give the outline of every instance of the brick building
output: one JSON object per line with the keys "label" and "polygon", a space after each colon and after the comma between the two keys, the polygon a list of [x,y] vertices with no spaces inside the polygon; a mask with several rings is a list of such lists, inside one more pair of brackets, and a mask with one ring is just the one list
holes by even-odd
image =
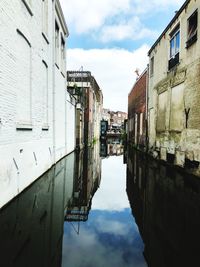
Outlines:
{"label": "brick building", "polygon": [[116,128],[123,129],[124,125],[124,122],[127,118],[127,114],[126,112],[118,111],[113,111],[109,109],[105,109],[104,107],[102,114],[102,118],[103,120],[108,121],[108,129],[112,130],[112,129]]}
{"label": "brick building", "polygon": [[128,96],[128,138],[129,142],[130,142],[141,148],[143,148],[147,146],[147,122],[146,118],[147,102],[147,98],[146,96],[147,92],[148,70],[147,72],[147,68],[140,76],[136,81],[131,91]]}

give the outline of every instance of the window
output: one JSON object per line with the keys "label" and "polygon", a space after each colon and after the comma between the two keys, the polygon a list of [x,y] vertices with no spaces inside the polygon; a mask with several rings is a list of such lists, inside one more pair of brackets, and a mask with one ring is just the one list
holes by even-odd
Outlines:
{"label": "window", "polygon": [[186,46],[187,48],[191,45],[197,40],[197,32],[198,18],[198,14],[197,9],[190,17],[188,20],[188,39],[186,43]]}
{"label": "window", "polygon": [[173,35],[171,38],[170,43],[170,58],[174,58],[177,53],[179,53],[180,47],[180,30],[178,29]]}
{"label": "window", "polygon": [[18,90],[17,93],[17,128],[23,129],[27,129],[30,127],[31,121],[31,70],[32,66],[31,61],[31,45],[27,38],[20,32],[22,31],[17,30],[18,36],[18,42],[17,40],[19,50],[17,63],[18,61],[18,73],[19,81],[17,85]]}
{"label": "window", "polygon": [[179,63],[179,58],[180,42],[180,31],[179,24],[172,32],[170,35],[170,55],[169,66],[169,70]]}
{"label": "window", "polygon": [[140,113],[140,135],[144,134],[143,133],[143,113]]}
{"label": "window", "polygon": [[42,0],[42,31],[46,36],[47,38],[48,36],[48,0]]}
{"label": "window", "polygon": [[59,27],[57,22],[55,20],[55,61],[57,65],[58,67],[59,65]]}
{"label": "window", "polygon": [[154,72],[154,58],[153,56],[150,60],[150,76],[153,76]]}
{"label": "window", "polygon": [[61,35],[61,70],[64,75],[66,74],[66,70],[65,57],[66,59],[65,54],[66,54],[65,51],[65,41],[63,37]]}
{"label": "window", "polygon": [[42,77],[43,79],[42,88],[42,120],[43,125],[42,129],[44,130],[48,130],[48,67],[45,61],[42,61]]}

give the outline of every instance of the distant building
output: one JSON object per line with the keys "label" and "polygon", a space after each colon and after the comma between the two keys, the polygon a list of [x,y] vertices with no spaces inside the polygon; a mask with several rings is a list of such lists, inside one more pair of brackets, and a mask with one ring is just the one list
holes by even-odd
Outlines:
{"label": "distant building", "polygon": [[193,162],[200,163],[200,95],[200,77],[199,73],[200,59],[200,33],[199,28],[200,14],[200,2],[195,0],[187,0],[180,9],[158,39],[151,48],[149,52],[150,65],[149,82],[149,101],[148,105],[149,121],[149,141],[150,149],[157,153],[162,160],[173,159],[175,164],[182,166],[188,161]]}
{"label": "distant building", "polygon": [[147,145],[147,119],[146,114],[147,106],[146,108],[147,100],[147,95],[146,97],[147,92],[148,70],[147,72],[147,68],[139,77],[136,81],[131,91],[128,96],[128,138],[130,143],[132,143],[141,148],[145,148]]}
{"label": "distant building", "polygon": [[124,122],[127,118],[127,114],[126,112],[118,111],[112,111],[109,109],[103,109],[102,115],[102,119],[106,121],[108,121],[108,127],[110,130],[114,128],[116,128],[123,129],[124,125]]}
{"label": "distant building", "polygon": [[111,118],[110,114],[110,110],[108,109],[103,108],[102,113],[102,120],[107,121],[109,126],[110,126],[110,118]]}
{"label": "distant building", "polygon": [[76,99],[76,145],[81,147],[85,144],[89,144],[95,140],[99,139],[100,133],[100,124],[102,111],[103,97],[102,92],[94,77],[93,77],[89,71],[85,71],[79,70],[81,71],[67,71],[67,86],[68,90]]}

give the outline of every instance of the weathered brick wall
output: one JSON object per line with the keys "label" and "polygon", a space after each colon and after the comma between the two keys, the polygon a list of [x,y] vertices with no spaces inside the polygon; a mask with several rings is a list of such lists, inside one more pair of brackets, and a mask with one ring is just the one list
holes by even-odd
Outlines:
{"label": "weathered brick wall", "polygon": [[[198,29],[200,25],[199,13],[200,5],[199,1],[191,0],[185,8],[170,26],[159,42],[150,53],[150,58],[154,56],[154,72],[149,81],[149,94],[150,98],[149,107],[149,114],[153,110],[149,123],[151,130],[148,137],[151,139],[151,146],[160,153],[160,159],[167,160],[168,154],[173,155],[175,159],[174,163],[183,166],[185,163],[185,159],[200,162],[200,118],[199,114],[200,110],[200,52],[199,48],[200,38],[200,33],[198,32],[197,39],[190,47],[186,48],[188,20],[197,8],[198,10]],[[179,63],[173,68],[168,71],[168,66],[170,43],[170,32],[179,24],[180,26],[180,40]]]}
{"label": "weathered brick wall", "polygon": [[[134,143],[140,144],[144,144],[145,140],[146,132],[146,124],[145,119],[146,115],[146,96],[147,76],[147,72],[146,70],[136,82],[131,91],[128,97],[128,119],[130,124],[130,121],[132,125],[131,130],[129,134],[130,139],[132,139],[128,141],[134,141]],[[140,128],[142,127],[142,135],[140,132]],[[140,114],[143,114],[141,120],[140,118]],[[135,117],[137,113],[137,123]],[[142,126],[139,124],[141,124],[142,121]]]}

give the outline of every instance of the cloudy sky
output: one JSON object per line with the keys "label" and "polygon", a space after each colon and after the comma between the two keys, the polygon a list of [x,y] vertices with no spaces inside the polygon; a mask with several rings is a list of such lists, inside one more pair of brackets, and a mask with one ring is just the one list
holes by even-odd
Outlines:
{"label": "cloudy sky", "polygon": [[60,0],[67,23],[70,34],[67,44],[67,70],[79,70],[82,65],[84,70],[91,71],[103,92],[104,98],[104,107],[114,110],[127,111],[127,100],[128,94],[135,81],[136,77],[135,70],[139,69],[141,73],[146,67],[148,61],[147,52],[154,42],[170,21],[174,15],[176,10],[180,8],[185,0],[89,0]]}

